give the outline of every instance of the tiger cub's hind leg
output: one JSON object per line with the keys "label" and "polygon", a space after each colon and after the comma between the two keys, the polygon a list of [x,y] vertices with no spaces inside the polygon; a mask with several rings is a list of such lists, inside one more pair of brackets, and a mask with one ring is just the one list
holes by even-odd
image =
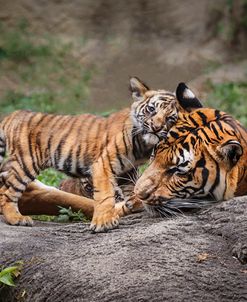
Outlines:
{"label": "tiger cub's hind leg", "polygon": [[17,161],[9,159],[8,164],[8,170],[6,174],[2,177],[3,185],[0,190],[0,203],[1,211],[5,218],[6,222],[12,225],[26,225],[30,226],[34,223],[30,217],[21,215],[16,204],[18,200],[26,189],[28,184],[35,179],[36,173],[31,169],[26,166],[26,174]]}

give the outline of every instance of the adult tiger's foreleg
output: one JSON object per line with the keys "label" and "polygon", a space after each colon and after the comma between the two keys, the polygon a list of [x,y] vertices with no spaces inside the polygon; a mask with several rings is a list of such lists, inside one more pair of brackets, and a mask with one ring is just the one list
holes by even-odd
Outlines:
{"label": "adult tiger's foreleg", "polygon": [[[59,215],[59,206],[67,208],[71,207],[73,211],[77,211],[81,210],[86,217],[92,218],[94,209],[93,204],[93,200],[85,197],[76,195],[73,191],[71,193],[62,191],[53,187],[45,185],[37,180],[29,184],[26,191],[23,194],[18,203],[19,208],[21,213],[27,215],[42,215],[40,214],[49,215]],[[76,179],[71,181],[77,181]]]}

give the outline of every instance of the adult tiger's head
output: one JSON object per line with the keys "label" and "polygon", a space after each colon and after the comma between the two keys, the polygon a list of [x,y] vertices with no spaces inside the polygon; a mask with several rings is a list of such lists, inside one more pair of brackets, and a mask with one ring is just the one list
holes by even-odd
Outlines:
{"label": "adult tiger's head", "polygon": [[152,90],[148,88],[149,87],[136,77],[132,77],[130,80],[130,88],[134,102],[132,105],[131,110],[132,117],[135,127],[144,134],[144,137],[147,141],[150,140],[155,144],[159,142],[159,138],[166,138],[168,131],[176,122],[178,118],[178,112],[190,112],[194,108],[201,108],[202,106],[200,102],[184,83],[180,83],[177,88],[176,94],[165,90]]}
{"label": "adult tiger's head", "polygon": [[161,141],[157,146],[151,163],[137,182],[135,188],[135,194],[143,201],[144,205],[150,206],[149,209],[164,209],[167,203],[172,204],[172,199],[180,198],[184,199],[210,196],[216,201],[226,200],[236,196],[247,194],[247,131],[240,123],[230,116],[225,113],[214,109],[202,108],[186,114],[180,114],[177,124],[169,132],[166,141]]}

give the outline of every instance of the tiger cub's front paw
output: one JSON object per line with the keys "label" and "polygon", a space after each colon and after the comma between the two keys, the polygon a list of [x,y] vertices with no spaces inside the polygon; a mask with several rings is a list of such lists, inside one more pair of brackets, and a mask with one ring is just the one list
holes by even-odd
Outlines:
{"label": "tiger cub's front paw", "polygon": [[142,202],[133,195],[127,198],[126,198],[124,202],[118,203],[115,206],[115,208],[118,213],[120,217],[126,216],[126,215],[142,211],[143,210],[143,206]]}
{"label": "tiger cub's front paw", "polygon": [[11,225],[30,226],[34,225],[33,224],[33,220],[29,216],[25,216],[21,215],[17,208],[16,209],[16,205],[11,202],[6,202],[2,207],[2,212],[7,223]]}
{"label": "tiger cub's front paw", "polygon": [[90,226],[90,230],[93,232],[106,232],[111,229],[117,228],[119,224],[119,215],[115,210],[113,207],[113,209],[106,211],[105,211],[102,213],[94,213],[92,221]]}

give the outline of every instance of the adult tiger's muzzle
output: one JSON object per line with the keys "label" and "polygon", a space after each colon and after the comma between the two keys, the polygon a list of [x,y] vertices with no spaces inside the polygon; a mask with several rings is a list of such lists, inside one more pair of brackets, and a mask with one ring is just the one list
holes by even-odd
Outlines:
{"label": "adult tiger's muzzle", "polygon": [[150,203],[156,202],[155,193],[160,183],[160,181],[161,175],[158,173],[154,173],[152,177],[148,177],[147,173],[145,171],[144,173],[141,177],[137,182],[135,186],[134,191],[135,194],[142,202],[152,204]]}

